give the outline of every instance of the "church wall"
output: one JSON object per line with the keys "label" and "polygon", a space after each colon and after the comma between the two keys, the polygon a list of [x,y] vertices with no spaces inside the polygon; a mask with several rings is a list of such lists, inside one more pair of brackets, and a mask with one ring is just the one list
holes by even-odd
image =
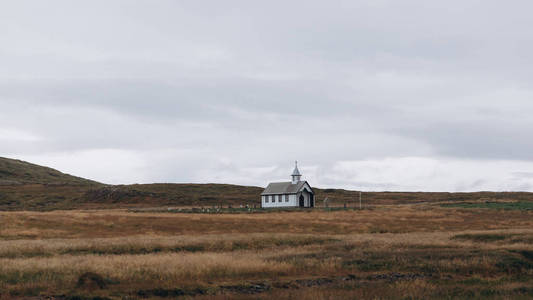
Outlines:
{"label": "church wall", "polygon": [[293,194],[289,196],[289,202],[290,206],[298,206],[296,198],[296,196],[297,195]]}
{"label": "church wall", "polygon": [[285,207],[291,207],[298,206],[296,199],[296,195],[289,195],[289,202],[285,202],[285,199],[283,194],[282,196],[282,200],[280,203],[278,200],[278,195],[275,195],[275,202],[272,202],[272,195],[269,195],[269,201],[267,202],[265,201],[267,196],[263,195],[262,197],[261,195],[261,206],[266,208]]}
{"label": "church wall", "polygon": [[289,202],[285,202],[284,194],[280,203],[278,200],[278,195],[276,195],[274,204],[272,201],[272,195],[269,195],[269,202],[265,202],[267,196],[262,194],[261,199],[261,207],[267,208],[286,207],[299,207],[299,196],[302,195],[304,196],[304,207],[310,207],[311,195],[307,190],[305,190],[298,194],[289,194]]}

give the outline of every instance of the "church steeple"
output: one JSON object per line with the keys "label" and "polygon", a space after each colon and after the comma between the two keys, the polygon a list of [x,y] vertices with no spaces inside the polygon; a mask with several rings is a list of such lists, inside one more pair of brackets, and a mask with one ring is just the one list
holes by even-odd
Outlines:
{"label": "church steeple", "polygon": [[298,171],[297,161],[295,161],[295,167],[291,176],[292,176],[292,184],[295,184],[299,182],[302,176],[299,170]]}

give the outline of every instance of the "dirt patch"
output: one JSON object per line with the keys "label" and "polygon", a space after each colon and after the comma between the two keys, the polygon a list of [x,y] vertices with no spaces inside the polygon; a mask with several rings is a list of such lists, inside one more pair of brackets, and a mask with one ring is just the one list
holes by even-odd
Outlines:
{"label": "dirt patch", "polygon": [[264,282],[245,283],[237,285],[223,285],[209,288],[207,287],[189,290],[177,288],[173,289],[163,289],[159,288],[150,290],[141,290],[137,292],[137,296],[144,298],[157,297],[166,297],[173,298],[183,296],[214,295],[214,294],[225,293],[247,294],[249,295],[263,293],[275,289],[295,289],[319,286],[328,285],[344,281],[349,281],[358,279],[355,275],[350,274],[345,276],[326,278],[328,277],[320,278],[300,279],[288,281]]}
{"label": "dirt patch", "polygon": [[389,273],[387,274],[380,274],[369,276],[368,275],[367,280],[384,280],[392,282],[402,280],[412,280],[430,277],[433,275],[431,274],[409,273],[410,274],[394,273]]}
{"label": "dirt patch", "polygon": [[103,289],[107,288],[108,284],[113,282],[109,280],[98,274],[90,272],[88,272],[81,275],[78,280],[77,285],[78,288],[91,289],[89,290],[99,289]]}
{"label": "dirt patch", "polygon": [[98,296],[89,296],[75,295],[71,296],[61,295],[52,295],[50,296],[45,296],[27,297],[21,298],[19,299],[32,300],[112,300],[111,298]]}
{"label": "dirt patch", "polygon": [[254,284],[244,285],[239,285],[221,286],[219,287],[221,291],[225,291],[238,293],[245,294],[255,294],[265,292],[271,289],[271,285],[264,283],[252,283]]}
{"label": "dirt patch", "polygon": [[295,280],[294,283],[300,286],[307,287],[318,286],[330,284],[334,283],[337,280],[330,278],[319,278],[317,279],[307,279]]}

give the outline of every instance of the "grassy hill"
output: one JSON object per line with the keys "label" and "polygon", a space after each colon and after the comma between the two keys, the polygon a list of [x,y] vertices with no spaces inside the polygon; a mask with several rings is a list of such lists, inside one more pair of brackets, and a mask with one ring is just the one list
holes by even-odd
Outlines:
{"label": "grassy hill", "polygon": [[94,185],[99,183],[93,181],[63,173],[54,169],[33,164],[24,161],[0,157],[0,185],[38,184],[64,184],[87,185]]}
{"label": "grassy hill", "polygon": [[[260,194],[263,188],[259,187],[224,184],[145,184],[123,185],[107,185],[62,173],[56,170],[17,160],[5,158],[0,158],[0,210],[40,210],[73,209],[131,208],[167,206],[183,206],[206,207],[217,205],[236,207],[240,205],[260,205]],[[472,201],[533,201],[533,193],[515,192],[439,193],[411,192],[363,192],[363,206],[406,204],[425,202],[450,202],[454,203]],[[340,189],[323,189],[315,188],[317,206],[322,206],[324,198],[328,197],[330,206],[342,206],[345,202],[348,207],[359,207],[359,192]]]}
{"label": "grassy hill", "polygon": [[0,157],[0,210],[43,210],[89,208],[113,208],[167,206],[189,206],[232,205],[237,206],[241,204],[259,204],[258,198],[263,188],[223,184],[145,184],[123,185],[108,185],[66,174],[54,169],[33,164],[18,160]]}

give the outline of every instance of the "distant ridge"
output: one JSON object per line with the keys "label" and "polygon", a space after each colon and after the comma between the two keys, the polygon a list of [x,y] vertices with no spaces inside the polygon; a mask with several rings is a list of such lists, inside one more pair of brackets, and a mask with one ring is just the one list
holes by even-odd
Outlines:
{"label": "distant ridge", "polygon": [[66,174],[54,169],[19,160],[1,157],[0,158],[0,185],[38,184],[58,184],[81,185],[101,185],[98,182]]}
{"label": "distant ridge", "polygon": [[[225,184],[189,184],[165,183],[122,185],[108,185],[66,174],[51,168],[45,167],[19,160],[0,157],[0,211],[33,210],[41,211],[73,209],[93,209],[159,207],[208,207],[221,205],[225,207],[260,206],[260,195],[264,188],[260,187]],[[524,201],[533,202],[533,193],[521,192],[485,192],[463,193],[429,192],[364,192],[362,198],[362,207],[369,207],[380,205],[394,205],[403,204],[478,201],[486,202],[497,201]],[[317,207],[322,207],[324,198],[328,197],[328,205],[336,206],[359,207],[359,192],[341,189],[322,189],[314,187]]]}

